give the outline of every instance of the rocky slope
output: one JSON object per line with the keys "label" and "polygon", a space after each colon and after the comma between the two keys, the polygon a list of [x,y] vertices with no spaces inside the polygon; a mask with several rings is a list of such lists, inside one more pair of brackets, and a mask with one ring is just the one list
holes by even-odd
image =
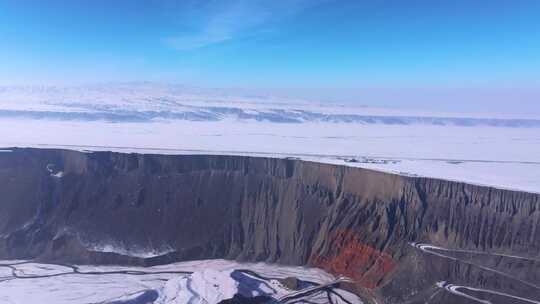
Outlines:
{"label": "rocky slope", "polygon": [[[31,259],[87,263],[160,264],[178,260],[220,258],[315,266],[353,278],[357,282],[349,287],[370,302],[387,303],[476,303],[473,298],[500,303],[523,303],[513,298],[479,290],[456,289],[469,297],[460,295],[442,282],[540,300],[540,195],[424,178],[405,177],[362,169],[293,160],[229,156],[186,155],[182,156],[127,154],[104,152],[86,153],[62,150],[15,149],[0,156],[0,259]],[[426,249],[416,243],[433,244],[446,249]]]}

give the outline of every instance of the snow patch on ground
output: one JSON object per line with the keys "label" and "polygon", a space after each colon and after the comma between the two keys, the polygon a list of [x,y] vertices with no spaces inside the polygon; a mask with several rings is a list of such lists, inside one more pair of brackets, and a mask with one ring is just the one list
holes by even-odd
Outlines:
{"label": "snow patch on ground", "polygon": [[135,257],[144,258],[148,258],[165,255],[174,251],[173,249],[167,246],[163,246],[159,248],[144,248],[132,247],[128,248],[122,245],[118,244],[113,244],[110,243],[106,244],[90,244],[84,245],[88,250],[98,252],[115,253],[117,254]]}
{"label": "snow patch on ground", "polygon": [[160,297],[156,303],[159,304],[180,304],[193,302],[196,303],[218,303],[223,300],[232,298],[238,291],[239,282],[235,281],[231,276],[231,270],[220,271],[213,269],[204,269],[189,276],[176,278],[168,281],[160,293]]}
{"label": "snow patch on ground", "polygon": [[52,177],[61,178],[64,176],[64,172],[63,171],[59,171],[59,172],[52,174],[51,175]]}
{"label": "snow patch on ground", "polygon": [[[265,294],[279,296],[292,292],[272,279],[265,280],[246,274],[245,270],[252,271],[263,277],[275,278],[296,277],[301,280],[324,284],[336,280],[333,276],[319,269],[276,265],[261,263],[242,263],[224,260],[200,260],[149,267],[137,267],[80,265],[74,266],[80,273],[74,273],[71,266],[35,263],[15,265],[19,275],[44,277],[18,279],[11,277],[11,269],[7,267],[0,267],[0,303],[22,304],[31,303],[79,304],[84,303],[128,303],[138,298],[143,304],[151,300],[159,304],[193,303],[198,304],[206,303],[213,304],[231,297],[238,293],[249,295],[260,295]],[[328,303],[327,294],[312,294],[305,299],[311,303]],[[361,303],[360,298],[337,288],[336,291],[351,303]],[[25,262],[23,261],[0,261],[0,265]],[[192,274],[163,273],[166,272],[185,272],[192,272]],[[335,304],[345,303],[336,298]],[[110,272],[100,276],[99,272]],[[91,275],[84,275],[90,271]],[[139,272],[146,272],[142,276]]]}

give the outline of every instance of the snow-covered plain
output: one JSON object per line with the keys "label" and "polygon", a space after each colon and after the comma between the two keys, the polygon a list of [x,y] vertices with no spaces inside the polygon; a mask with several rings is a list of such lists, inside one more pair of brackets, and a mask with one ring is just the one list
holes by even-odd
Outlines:
{"label": "snow-covered plain", "polygon": [[0,147],[52,147],[86,150],[110,150],[126,152],[177,154],[223,154],[277,157],[296,157],[313,161],[363,167],[402,174],[433,177],[540,193],[540,119],[533,117],[523,119],[497,114],[481,114],[432,113],[424,111],[367,108],[361,106],[332,104],[302,100],[291,100],[269,96],[237,95],[225,90],[210,90],[142,83],[138,84],[106,85],[83,87],[0,87]]}
{"label": "snow-covered plain", "polygon": [[[75,303],[142,303],[173,304],[188,303],[201,304],[206,303],[213,304],[225,299],[231,298],[237,293],[247,296],[257,296],[264,295],[275,299],[295,292],[276,280],[288,277],[296,277],[309,285],[331,283],[335,278],[322,270],[310,268],[282,266],[260,263],[255,264],[221,260],[204,260],[178,263],[145,268],[139,267],[99,266],[78,266],[32,263],[19,264],[9,261],[0,261],[0,302],[13,304],[40,303],[70,304]],[[327,303],[326,290],[304,296],[299,299],[311,303]],[[351,303],[362,303],[360,299],[345,290],[334,289],[334,291]],[[343,303],[337,295],[331,294],[336,304]],[[16,278],[12,274],[9,265],[15,268]]]}

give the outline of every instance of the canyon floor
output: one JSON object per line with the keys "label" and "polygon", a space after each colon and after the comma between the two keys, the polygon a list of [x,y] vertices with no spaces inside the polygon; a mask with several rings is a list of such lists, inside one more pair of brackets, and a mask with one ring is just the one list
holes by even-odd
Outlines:
{"label": "canyon floor", "polygon": [[94,266],[83,265],[55,264],[26,261],[0,261],[0,302],[5,303],[23,304],[28,303],[106,303],[110,304],[145,303],[168,304],[195,303],[216,303],[236,297],[254,298],[260,301],[251,303],[326,303],[340,304],[363,303],[358,297],[351,293],[336,287],[340,281],[324,271],[312,268],[290,267],[259,263],[255,264],[220,260],[207,260],[176,263],[151,267]]}

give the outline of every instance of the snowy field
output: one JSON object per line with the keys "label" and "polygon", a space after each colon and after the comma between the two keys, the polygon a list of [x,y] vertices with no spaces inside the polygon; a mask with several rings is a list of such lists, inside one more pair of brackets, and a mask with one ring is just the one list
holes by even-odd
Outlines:
{"label": "snowy field", "polygon": [[499,114],[449,113],[431,113],[423,111],[369,108],[351,105],[328,104],[312,101],[283,99],[270,96],[234,95],[227,91],[146,84],[126,85],[68,88],[0,87],[0,147],[56,147],[83,150],[109,150],[127,152],[180,154],[222,154],[276,157],[298,157],[307,160],[368,168],[407,175],[433,177],[540,193],[540,119],[534,117],[516,118]]}
{"label": "snowy field", "polygon": [[[220,260],[206,260],[177,263],[152,267],[86,266],[47,264],[19,261],[0,261],[0,303],[20,304],[35,303],[95,303],[112,304],[133,303],[181,304],[190,303],[196,304],[217,303],[225,299],[229,299],[238,294],[248,297],[257,296],[267,296],[271,301],[293,296],[301,303],[328,303],[329,296],[334,304],[345,303],[362,303],[360,299],[346,291],[335,288],[317,290],[318,286],[334,282],[335,278],[321,270],[312,268],[280,266],[260,263],[254,264]],[[295,290],[282,284],[280,280],[288,277],[298,278],[300,283]]]}

